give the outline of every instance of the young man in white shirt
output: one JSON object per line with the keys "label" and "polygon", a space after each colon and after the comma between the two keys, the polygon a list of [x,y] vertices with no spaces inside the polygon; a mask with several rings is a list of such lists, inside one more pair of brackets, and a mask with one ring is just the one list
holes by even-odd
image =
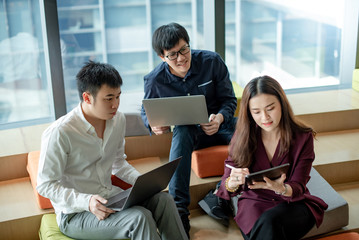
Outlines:
{"label": "young man in white shirt", "polygon": [[70,112],[53,123],[42,135],[42,140],[37,189],[41,195],[50,199],[54,207],[57,217],[57,222],[62,233],[72,238],[81,239],[119,239],[128,238],[141,240],[146,239],[187,239],[173,199],[168,193],[161,192],[155,195],[140,205],[117,212],[106,207],[107,199],[124,190],[111,184],[111,175],[113,174],[129,184],[133,184],[140,173],[125,160],[126,156],[124,152],[125,136],[125,116],[118,111],[120,100],[122,80],[116,69],[110,65],[90,61],[84,65],[77,75],[77,85],[81,101],[79,105]]}

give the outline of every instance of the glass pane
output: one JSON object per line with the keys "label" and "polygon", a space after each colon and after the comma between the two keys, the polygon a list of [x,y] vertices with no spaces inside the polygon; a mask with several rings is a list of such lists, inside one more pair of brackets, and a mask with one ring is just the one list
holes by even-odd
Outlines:
{"label": "glass pane", "polygon": [[243,86],[252,78],[260,74],[268,74],[279,80],[285,89],[293,89],[322,86],[339,85],[339,71],[341,52],[342,32],[343,12],[345,1],[317,1],[313,4],[319,7],[321,3],[327,7],[320,7],[321,11],[314,11],[315,6],[308,8],[310,1],[264,1],[244,0],[238,1],[226,0],[226,60],[232,76]]}
{"label": "glass pane", "polygon": [[150,36],[147,25],[147,13],[146,15],[147,8],[146,1],[136,1],[119,2],[117,1],[109,2],[105,2],[105,12],[107,52],[108,62],[116,67],[120,74],[123,80],[123,84],[122,89],[125,94],[131,92],[143,90],[143,77],[149,70],[149,50],[150,44],[149,42]]}
{"label": "glass pane", "polygon": [[122,76],[124,83],[122,89],[124,93],[137,93],[143,95],[143,77],[153,69],[162,60],[153,52],[151,43],[153,31],[162,24],[167,24],[171,22],[178,22],[186,28],[191,38],[191,47],[196,48],[204,45],[203,34],[203,0],[187,0],[183,1],[173,0],[122,0],[90,1],[60,0],[58,4],[58,11],[63,65],[67,106],[68,111],[78,104],[79,98],[76,88],[76,75],[84,62],[90,59],[109,63],[116,67]]}
{"label": "glass pane", "polygon": [[148,73],[148,53],[144,52],[136,52],[132,53],[110,54],[109,57],[109,62],[116,63],[122,63],[120,64],[113,64],[119,72],[123,80],[123,85],[122,90],[126,93],[136,91],[143,91],[143,76]]}
{"label": "glass pane", "polygon": [[99,1],[97,0],[61,0],[57,2],[58,7],[66,7],[83,6],[94,5],[98,4]]}
{"label": "glass pane", "polygon": [[76,85],[76,74],[86,61],[91,60],[103,62],[105,60],[103,54],[104,49],[103,40],[103,22],[100,17],[100,7],[99,2],[94,0],[90,1],[81,1],[68,0],[64,1],[58,1],[58,14],[60,34],[60,40],[62,56],[65,90],[67,106],[68,111],[72,110],[79,102],[79,98]]}
{"label": "glass pane", "polygon": [[46,76],[44,57],[43,42],[41,28],[40,11],[38,1],[18,0],[13,0],[9,1],[2,1],[0,7],[0,105],[0,128],[5,128],[3,124],[7,123],[12,124],[25,121],[52,117],[52,102],[50,98]]}
{"label": "glass pane", "polygon": [[193,37],[196,37],[195,42],[194,40],[191,35],[190,37],[192,38],[191,42],[191,46],[192,44],[194,48],[200,49],[204,49],[205,40],[204,39],[204,30],[203,7],[203,0],[196,0],[196,10],[197,8],[196,15],[196,20],[195,25],[196,23],[196,29],[197,29],[194,34]]}
{"label": "glass pane", "polygon": [[[192,1],[190,0],[179,1],[173,0],[154,0],[151,5],[152,29],[152,34],[159,26],[173,22],[181,24],[187,31],[189,35],[191,48],[196,49],[204,47],[203,32],[203,0]],[[155,66],[161,62],[160,58],[159,58],[155,52],[153,52],[153,61]]]}
{"label": "glass pane", "polygon": [[226,19],[225,24],[225,44],[226,48],[225,50],[226,64],[229,70],[231,80],[234,81],[237,79],[236,65],[237,63],[236,59],[238,46],[236,42],[236,25],[237,27],[235,15],[236,11],[236,2],[234,1],[226,1],[225,4],[225,15]]}

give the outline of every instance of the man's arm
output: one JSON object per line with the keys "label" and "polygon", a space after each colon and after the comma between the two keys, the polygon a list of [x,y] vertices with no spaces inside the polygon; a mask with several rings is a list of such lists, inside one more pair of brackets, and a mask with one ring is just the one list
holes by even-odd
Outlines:
{"label": "man's arm", "polygon": [[114,156],[115,158],[112,163],[112,174],[115,175],[122,180],[132,185],[134,184],[137,178],[140,174],[133,166],[128,163],[126,159],[127,157],[125,153],[125,137],[126,121],[125,117],[123,113],[118,113],[118,117],[119,121],[117,126],[115,127],[116,131],[112,131],[112,135],[118,142],[114,149],[113,149],[115,154]]}
{"label": "man's arm", "polygon": [[[152,90],[153,84],[153,79],[147,76],[151,75],[151,72],[150,74],[145,76],[144,79],[144,99],[147,99],[159,97],[156,93],[156,92]],[[146,127],[148,128],[151,133],[151,128],[148,121],[145,110],[143,104],[141,107],[141,116],[145,126]]]}
{"label": "man's arm", "polygon": [[37,190],[39,194],[50,199],[57,206],[63,207],[68,209],[70,207],[72,212],[76,212],[89,211],[95,215],[100,220],[107,218],[110,214],[115,212],[115,211],[106,207],[102,204],[106,204],[107,200],[98,195],[96,195],[81,193],[72,188],[64,187],[61,183],[61,181],[68,157],[66,153],[69,151],[67,141],[59,136],[59,132],[54,129],[47,129],[43,135],[42,142],[39,165],[39,169],[37,181]]}
{"label": "man's arm", "polygon": [[58,130],[53,127],[51,127],[45,131],[42,137],[42,143],[39,164],[39,168],[37,182],[37,190],[39,194],[50,199],[55,205],[67,207],[70,206],[74,212],[88,211],[91,194],[87,194],[81,193],[72,188],[67,188],[60,184],[67,161],[68,144],[67,140],[61,137]]}
{"label": "man's arm", "polygon": [[216,62],[216,69],[214,70],[216,79],[215,83],[216,85],[216,100],[220,102],[220,107],[218,113],[222,114],[223,118],[223,122],[227,122],[231,118],[232,118],[236,109],[237,105],[237,100],[235,96],[232,83],[230,77],[228,69],[226,65],[219,55],[217,53]]}
{"label": "man's arm", "polygon": [[122,140],[120,144],[116,155],[116,159],[113,164],[112,167],[112,174],[116,175],[119,178],[129,184],[133,185],[140,174],[131,164],[130,165],[126,159],[126,157],[127,157],[124,152],[125,146],[125,140]]}
{"label": "man's arm", "polygon": [[148,120],[143,106],[142,104],[141,115],[142,119],[144,123],[145,127],[147,127],[150,133],[151,133],[152,130],[156,135],[160,135],[166,133],[168,133],[170,131],[170,127],[168,126],[152,127],[149,125]]}
{"label": "man's arm", "polygon": [[107,218],[110,214],[115,212],[115,211],[111,209],[104,206],[107,202],[107,200],[98,195],[92,195],[90,199],[89,207],[89,211],[94,214],[97,218],[99,220],[103,220]]}
{"label": "man's arm", "polygon": [[151,134],[151,128],[148,121],[145,110],[142,104],[141,109],[141,117],[144,124],[147,129],[148,127],[148,129]]}
{"label": "man's arm", "polygon": [[211,114],[209,118],[209,123],[202,124],[200,125],[203,131],[208,135],[212,135],[218,132],[220,125],[223,123],[224,119],[223,115],[220,113],[216,114]]}
{"label": "man's arm", "polygon": [[227,67],[221,58],[217,53],[212,53],[210,68],[211,69],[211,73],[210,77],[213,79],[214,87],[214,91],[209,93],[206,97],[208,100],[208,112],[211,114],[209,118],[209,123],[201,124],[202,130],[208,135],[212,135],[217,133],[222,123],[226,122],[233,117],[235,110],[237,106],[237,100],[234,94],[232,83],[229,78],[229,73]]}
{"label": "man's arm", "polygon": [[[166,133],[168,133],[170,130],[170,126],[165,126],[151,127],[149,124],[143,104],[141,107],[141,117],[144,123],[145,127],[148,127],[150,134],[152,130],[156,135],[160,135]],[[153,80],[152,80],[146,76],[144,78],[144,93],[145,91],[144,99],[155,98],[156,98],[160,97],[157,92],[152,90],[153,86]]]}

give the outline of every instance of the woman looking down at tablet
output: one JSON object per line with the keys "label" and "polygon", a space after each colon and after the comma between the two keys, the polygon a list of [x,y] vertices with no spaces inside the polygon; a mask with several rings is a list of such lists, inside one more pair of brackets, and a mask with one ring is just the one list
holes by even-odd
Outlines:
{"label": "woman looking down at tablet", "polygon": [[[301,239],[316,223],[317,227],[322,223],[324,211],[328,205],[320,198],[310,195],[306,185],[310,178],[309,174],[315,157],[314,151],[313,140],[315,133],[313,129],[299,122],[295,117],[284,91],[278,82],[269,76],[262,76],[252,79],[246,86],[243,93],[238,120],[235,133],[231,141],[229,155],[224,163],[236,168],[226,167],[217,196],[227,200],[236,195],[242,194],[238,201],[238,210],[234,219],[241,230],[244,239],[273,239],[277,240],[286,239]],[[279,178],[274,180],[264,177],[264,182],[255,182],[244,189],[245,175],[284,164],[285,162],[290,164],[288,172]]]}

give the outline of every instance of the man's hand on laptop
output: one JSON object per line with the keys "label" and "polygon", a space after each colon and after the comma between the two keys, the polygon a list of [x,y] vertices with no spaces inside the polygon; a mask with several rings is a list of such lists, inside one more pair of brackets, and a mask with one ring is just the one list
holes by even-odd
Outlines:
{"label": "man's hand on laptop", "polygon": [[98,220],[103,220],[107,218],[110,214],[115,212],[115,211],[111,209],[104,206],[105,205],[102,205],[107,203],[107,200],[98,195],[92,195],[90,199],[89,205],[89,209],[91,213],[92,213],[96,216]]}
{"label": "man's hand on laptop", "polygon": [[164,126],[166,127],[151,127],[152,131],[157,135],[159,135],[170,132],[170,127],[168,126]]}
{"label": "man's hand on laptop", "polygon": [[224,120],[223,115],[220,113],[216,114],[211,114],[209,118],[209,123],[201,124],[200,125],[203,131],[209,136],[214,134],[217,133],[219,128],[221,124]]}

